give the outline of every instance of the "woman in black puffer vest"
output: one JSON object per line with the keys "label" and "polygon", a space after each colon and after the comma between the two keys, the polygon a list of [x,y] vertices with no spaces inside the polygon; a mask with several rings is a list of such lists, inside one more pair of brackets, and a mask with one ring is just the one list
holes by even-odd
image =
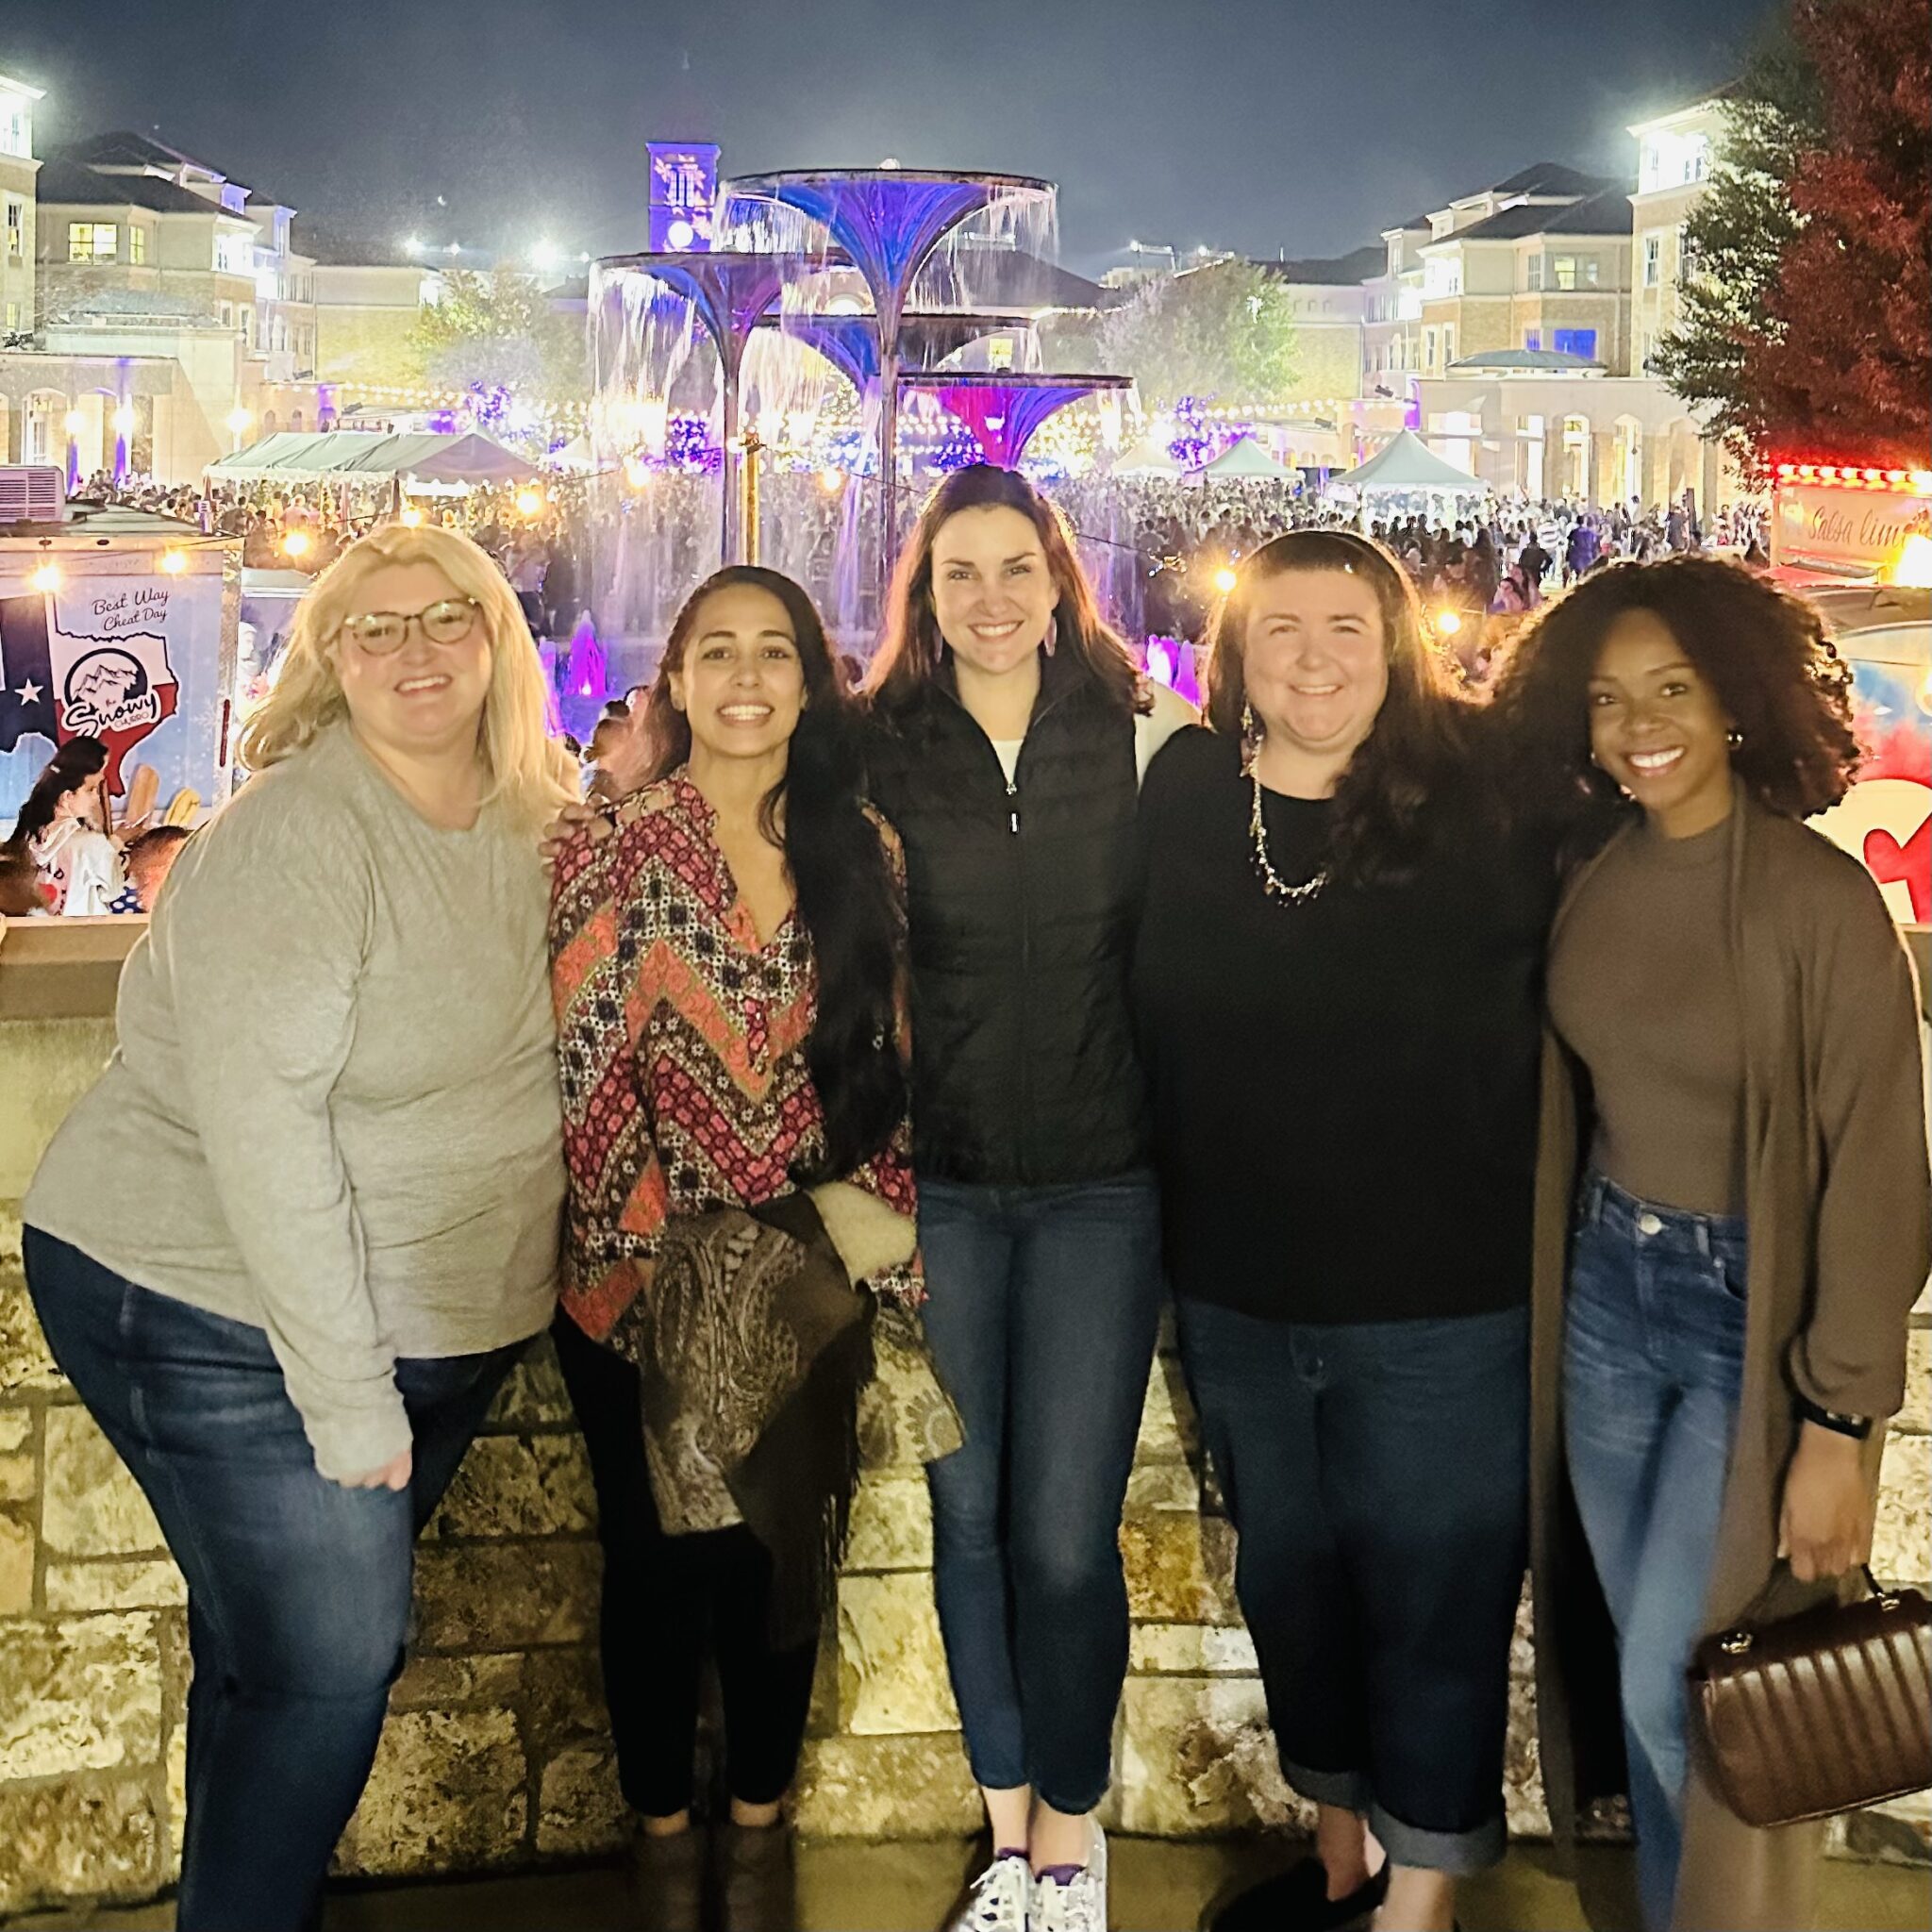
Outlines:
{"label": "woman in black puffer vest", "polygon": [[1105,627],[1059,518],[1018,474],[977,464],[952,475],[928,503],[900,563],[889,638],[872,672],[872,796],[903,837],[908,874],[915,1155],[931,1349],[966,1424],[966,1447],[931,1468],[937,1602],[971,1761],[990,1810],[994,1855],[961,1924],[1020,1932],[1029,1913],[1105,1928],[1105,1845],[1090,1816],[1108,1785],[1111,1731],[1127,1659],[1129,1620],[1116,1537],[1154,1346],[1160,1288],[1158,1219],[1143,1079],[1135,1053],[1126,981],[1135,921],[1137,775],[1157,739],[1192,715],[1174,694],[1143,686],[1123,644]]}

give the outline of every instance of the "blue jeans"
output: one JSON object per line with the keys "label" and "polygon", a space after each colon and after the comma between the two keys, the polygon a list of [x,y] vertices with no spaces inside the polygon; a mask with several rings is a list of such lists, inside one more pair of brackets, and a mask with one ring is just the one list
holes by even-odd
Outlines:
{"label": "blue jeans", "polygon": [[144,1491],[188,1583],[192,1678],[187,1709],[187,1814],[176,1924],[180,1932],[295,1932],[317,1922],[325,1866],[371,1770],[391,1685],[403,1665],[410,1600],[413,1541],[446,1488],[523,1343],[467,1357],[399,1360],[394,1373],[414,1435],[410,1490],[347,1490],[321,1476],[264,1332],[131,1284],[69,1244],[28,1226],[23,1246],[30,1292],[53,1356]]}
{"label": "blue jeans", "polygon": [[1522,1307],[1471,1316],[1345,1324],[1276,1323],[1185,1297],[1178,1306],[1182,1357],[1211,1459],[1238,1537],[1236,1592],[1253,1638],[1284,1776],[1305,1798],[1363,1813],[1395,1863],[1461,1874],[1496,1863],[1507,1850],[1503,1789],[1511,1638],[1527,1553],[1528,1311]]}
{"label": "blue jeans", "polygon": [[962,1414],[965,1446],[930,1467],[936,1600],[974,1777],[987,1790],[1030,1786],[1053,1808],[1074,1815],[1091,1810],[1108,1785],[1112,1728],[1128,1660],[1128,1609],[1117,1535],[1156,1344],[1161,1290],[1158,1193],[1151,1175],[1138,1173],[1100,1184],[1012,1188],[920,1181],[919,1224],[929,1297],[923,1313],[937,1369]]}
{"label": "blue jeans", "polygon": [[1563,1381],[1566,1453],[1581,1520],[1618,1638],[1621,1688],[1641,1899],[1647,1926],[1661,1932],[1670,1923],[1681,1847],[1689,1710],[1684,1677],[1701,1632],[1741,1385],[1745,1324],[1746,1235],[1743,1220],[1699,1215],[1640,1200],[1597,1174],[1586,1181],[1571,1260]]}

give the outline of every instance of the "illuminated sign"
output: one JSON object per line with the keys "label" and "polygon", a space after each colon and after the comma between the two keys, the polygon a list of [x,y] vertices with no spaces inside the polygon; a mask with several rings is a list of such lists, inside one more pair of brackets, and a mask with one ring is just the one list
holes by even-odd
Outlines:
{"label": "illuminated sign", "polygon": [[714,142],[647,142],[649,165],[649,246],[653,252],[704,250],[711,248],[720,147]]}
{"label": "illuminated sign", "polygon": [[1908,488],[1849,487],[1831,481],[1784,481],[1781,477],[1774,493],[1773,558],[1775,564],[1857,576],[1880,575],[1912,536],[1932,534],[1932,499]]}

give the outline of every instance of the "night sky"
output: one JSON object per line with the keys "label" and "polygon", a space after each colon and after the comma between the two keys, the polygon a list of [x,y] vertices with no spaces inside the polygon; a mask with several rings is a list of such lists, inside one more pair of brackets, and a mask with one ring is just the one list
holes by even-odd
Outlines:
{"label": "night sky", "polygon": [[1059,181],[1062,259],[1091,274],[1119,259],[1128,239],[1272,256],[1341,254],[1399,220],[1544,159],[1634,175],[1627,122],[1674,106],[1730,75],[1763,25],[1774,0],[313,0],[301,8],[230,0],[5,0],[0,6],[0,70],[47,89],[38,123],[39,148],[122,126],[148,131],[266,194],[356,231],[509,251],[546,238],[574,256],[642,246],[645,138],[721,141],[725,172],[878,162],[1037,173]]}

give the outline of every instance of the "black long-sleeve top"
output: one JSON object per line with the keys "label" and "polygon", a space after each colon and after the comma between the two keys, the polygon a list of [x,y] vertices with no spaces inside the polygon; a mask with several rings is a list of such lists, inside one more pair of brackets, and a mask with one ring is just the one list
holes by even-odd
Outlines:
{"label": "black long-sleeve top", "polygon": [[[1408,883],[1327,889],[1303,904],[1270,900],[1254,861],[1249,825],[1253,796],[1232,741],[1195,727],[1179,733],[1149,768],[1141,806],[1145,895],[1131,979],[1137,1024],[1150,1083],[1169,1271],[1174,1291],[1261,1317],[1320,1324],[1460,1316],[1514,1307],[1528,1296],[1541,1041],[1541,973],[1556,883],[1547,852],[1508,841],[1462,801],[1436,801],[1436,853]],[[1308,878],[1324,863],[1331,803],[1262,794],[1273,869],[1290,884]]]}

